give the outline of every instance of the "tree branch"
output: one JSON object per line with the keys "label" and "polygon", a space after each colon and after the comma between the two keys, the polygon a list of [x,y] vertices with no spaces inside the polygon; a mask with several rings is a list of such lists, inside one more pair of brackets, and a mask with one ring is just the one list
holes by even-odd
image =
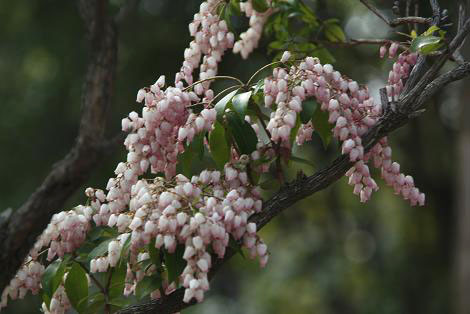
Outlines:
{"label": "tree branch", "polygon": [[109,19],[106,13],[107,7],[107,1],[101,0],[79,0],[77,4],[86,29],[91,48],[86,77],[84,82],[81,103],[81,116],[78,136],[74,145],[68,154],[53,166],[50,172],[42,183],[21,207],[3,219],[0,225],[0,266],[2,270],[0,274],[0,290],[4,289],[16,272],[39,235],[45,229],[53,214],[61,209],[66,201],[86,180],[91,172],[105,155],[110,151],[109,146],[103,149],[106,115],[111,99],[115,77],[117,54],[117,36],[113,21]]}

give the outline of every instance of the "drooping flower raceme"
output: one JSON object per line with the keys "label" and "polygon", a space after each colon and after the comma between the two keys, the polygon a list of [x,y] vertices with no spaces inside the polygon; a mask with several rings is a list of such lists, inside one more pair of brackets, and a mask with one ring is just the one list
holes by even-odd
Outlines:
{"label": "drooping flower raceme", "polygon": [[[31,250],[23,265],[2,294],[0,308],[6,306],[8,296],[12,299],[21,298],[29,291],[36,295],[42,287],[41,278],[45,271],[40,257],[47,251],[47,261],[64,261],[82,247],[90,230],[98,226],[108,226],[117,232],[105,242],[105,250],[92,257],[87,266],[90,275],[123,266],[125,271],[124,295],[136,294],[140,283],[149,278],[160,281],[161,288],[151,292],[150,297],[157,299],[181,286],[185,288],[184,303],[195,299],[200,302],[209,288],[208,275],[214,263],[214,258],[223,258],[229,246],[238,244],[247,249],[251,257],[258,257],[261,266],[267,265],[268,257],[267,247],[256,233],[259,227],[248,218],[263,208],[258,187],[254,186],[248,174],[248,168],[255,172],[267,172],[272,161],[279,157],[279,148],[290,151],[294,135],[298,145],[311,141],[315,126],[311,120],[304,124],[298,122],[306,100],[314,99],[328,116],[333,137],[341,142],[342,153],[348,155],[353,166],[346,174],[355,194],[359,195],[362,202],[367,201],[378,187],[369,170],[369,163],[380,169],[382,178],[399,194],[413,205],[424,205],[424,195],[414,185],[413,178],[401,173],[399,164],[391,160],[392,151],[386,138],[381,139],[369,152],[365,152],[360,137],[378,122],[384,109],[370,97],[368,89],[338,72],[329,64],[321,64],[319,59],[310,57],[296,62],[288,51],[281,58],[282,66],[275,68],[272,75],[265,79],[263,91],[265,107],[273,109],[266,128],[270,140],[266,143],[262,130],[265,126],[248,116],[243,118],[254,131],[257,137],[256,149],[247,155],[241,153],[236,144],[230,147],[230,158],[221,171],[205,170],[190,178],[175,173],[178,157],[199,133],[203,135],[213,132],[217,114],[212,103],[215,97],[210,85],[218,71],[218,65],[226,51],[231,48],[245,59],[257,47],[265,23],[274,10],[270,7],[263,12],[255,11],[251,0],[240,3],[240,9],[249,19],[249,28],[237,42],[224,21],[217,14],[218,0],[210,0],[203,2],[189,27],[190,35],[194,38],[184,53],[184,61],[180,71],[176,73],[174,86],[167,86],[165,76],[160,76],[152,86],[138,90],[136,102],[143,103],[142,113],[132,112],[122,120],[122,129],[128,133],[124,143],[128,152],[126,160],[117,165],[114,177],[109,180],[105,190],[88,188],[85,192],[89,200],[86,206],[79,205],[72,210],[56,213]],[[404,51],[398,57],[389,76],[387,91],[390,102],[400,96],[406,79],[416,61],[416,55]],[[45,313],[65,313],[71,306],[64,284],[68,273],[68,268],[63,274],[48,304],[42,304]],[[176,256],[184,262],[184,266],[179,273],[170,275],[170,259]],[[400,46],[393,42],[389,48],[382,47],[379,54],[395,57]],[[194,83],[193,72],[199,68],[199,81]],[[151,179],[142,179],[147,172],[157,176]],[[201,110],[193,111],[195,105],[203,106]]]}

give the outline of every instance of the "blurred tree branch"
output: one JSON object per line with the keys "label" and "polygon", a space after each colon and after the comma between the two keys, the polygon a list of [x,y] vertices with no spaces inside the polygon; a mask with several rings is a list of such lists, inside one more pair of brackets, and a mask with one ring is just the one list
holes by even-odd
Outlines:
{"label": "blurred tree branch", "polygon": [[107,12],[108,0],[78,0],[78,7],[85,26],[90,47],[90,52],[86,75],[83,86],[81,102],[81,114],[79,130],[75,144],[67,155],[53,166],[51,170],[42,183],[21,207],[1,219],[0,224],[0,241],[1,245],[0,264],[2,271],[0,275],[0,287],[2,291],[23,261],[36,239],[46,227],[54,213],[62,209],[66,201],[86,180],[102,159],[111,152],[117,141],[122,142],[123,135],[117,135],[115,139],[107,140],[105,136],[107,111],[110,105],[115,81],[117,57],[117,31],[113,19],[108,16]]}

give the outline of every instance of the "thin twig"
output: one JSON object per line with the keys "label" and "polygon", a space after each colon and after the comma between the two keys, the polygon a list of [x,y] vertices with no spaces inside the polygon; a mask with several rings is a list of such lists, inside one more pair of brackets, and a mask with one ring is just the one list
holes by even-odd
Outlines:
{"label": "thin twig", "polygon": [[371,11],[388,25],[390,25],[390,22],[388,18],[384,15],[374,6],[367,0],[360,0],[360,2],[364,5]]}

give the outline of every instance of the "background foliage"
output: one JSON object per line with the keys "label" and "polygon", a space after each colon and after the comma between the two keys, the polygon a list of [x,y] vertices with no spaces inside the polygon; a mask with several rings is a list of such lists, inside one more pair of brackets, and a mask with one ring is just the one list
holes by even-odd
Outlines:
{"label": "background foliage", "polygon": [[[260,271],[256,263],[237,256],[218,274],[204,303],[182,312],[191,313],[332,313],[447,313],[451,311],[452,297],[451,269],[453,252],[455,199],[456,151],[455,145],[459,128],[459,85],[454,85],[437,98],[426,114],[392,135],[394,152],[404,171],[413,175],[417,184],[427,195],[427,207],[411,209],[406,202],[393,196],[391,189],[384,186],[365,207],[351,192],[351,188],[342,180],[325,191],[305,200],[283,213],[261,232],[272,253],[267,269]],[[41,181],[53,163],[63,157],[73,144],[78,126],[80,95],[87,56],[83,27],[74,2],[49,0],[37,1],[18,0],[13,2],[0,1],[0,96],[0,145],[3,153],[0,158],[0,210],[18,207]],[[183,51],[190,40],[187,25],[199,5],[199,1],[142,0],[137,12],[120,27],[118,76],[109,123],[112,135],[120,129],[120,118],[141,106],[134,103],[136,90],[153,82],[162,73],[171,78],[183,59]],[[378,59],[378,46],[345,48],[329,45],[326,53],[307,43],[297,43],[291,35],[290,48],[311,50],[323,59],[330,58],[341,72],[375,89],[384,84],[391,62]],[[363,8],[358,0],[305,1],[321,21],[337,18],[349,38],[378,38],[393,35],[381,21]],[[253,71],[270,61],[277,53],[276,38],[283,42],[289,34],[272,30],[274,42],[268,46],[268,40],[245,62],[239,56],[227,55],[219,72],[247,80]],[[322,167],[338,153],[334,142],[325,152],[318,138],[299,152],[316,166],[298,165],[308,174]],[[120,149],[94,173],[87,186],[104,186],[117,161],[123,159],[124,149]],[[13,302],[4,313],[34,313],[39,307],[39,298],[31,297],[26,301]],[[82,202],[84,198],[81,190],[69,202],[69,207]],[[246,21],[234,20],[234,29],[240,28]],[[391,9],[389,1],[382,1],[383,9]],[[116,10],[120,1],[114,1]]]}

